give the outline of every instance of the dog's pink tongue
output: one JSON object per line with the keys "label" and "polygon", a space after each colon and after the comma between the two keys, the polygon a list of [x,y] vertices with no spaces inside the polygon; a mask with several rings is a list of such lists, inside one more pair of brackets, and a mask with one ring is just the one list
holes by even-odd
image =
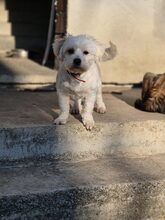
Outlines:
{"label": "dog's pink tongue", "polygon": [[81,82],[85,82],[85,81],[80,79],[79,76],[80,78],[80,74],[79,73],[75,73],[67,71],[69,75],[70,75],[77,80]]}

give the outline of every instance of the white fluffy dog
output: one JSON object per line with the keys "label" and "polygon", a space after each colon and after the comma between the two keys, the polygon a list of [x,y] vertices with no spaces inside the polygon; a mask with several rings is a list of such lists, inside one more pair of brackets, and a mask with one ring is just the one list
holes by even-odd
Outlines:
{"label": "white fluffy dog", "polygon": [[70,104],[73,99],[73,104],[71,107],[71,113],[81,113],[82,121],[87,130],[91,130],[94,125],[94,120],[92,114],[95,105],[97,113],[106,113],[106,108],[102,96],[101,80],[100,75],[99,64],[98,66],[99,61],[103,61],[114,58],[116,54],[116,46],[110,42],[111,47],[107,48],[103,45],[98,42],[93,38],[89,36],[84,35],[72,36],[70,35],[64,39],[57,39],[53,45],[54,52],[59,61],[59,69],[56,82],[56,86],[61,113],[60,113],[59,117],[54,120],[54,124],[64,124],[67,122],[70,110]]}

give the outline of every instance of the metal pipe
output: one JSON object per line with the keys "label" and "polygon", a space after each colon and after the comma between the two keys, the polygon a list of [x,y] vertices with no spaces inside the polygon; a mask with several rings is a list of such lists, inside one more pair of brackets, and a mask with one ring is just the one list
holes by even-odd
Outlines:
{"label": "metal pipe", "polygon": [[49,53],[51,46],[53,31],[54,20],[55,14],[55,0],[52,0],[51,9],[50,17],[49,21],[49,25],[47,39],[46,47],[43,58],[42,63],[42,65],[45,65],[47,61]]}

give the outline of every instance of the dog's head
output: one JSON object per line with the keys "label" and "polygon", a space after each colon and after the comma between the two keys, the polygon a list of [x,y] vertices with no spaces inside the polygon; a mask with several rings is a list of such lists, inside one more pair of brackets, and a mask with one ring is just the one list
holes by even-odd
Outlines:
{"label": "dog's head", "polygon": [[91,66],[94,62],[101,60],[105,52],[106,47],[100,43],[95,40],[94,38],[84,35],[79,35],[77,36],[69,36],[65,39],[57,39],[53,45],[54,53],[63,64],[67,70],[74,73],[78,73],[80,74],[87,71]]}

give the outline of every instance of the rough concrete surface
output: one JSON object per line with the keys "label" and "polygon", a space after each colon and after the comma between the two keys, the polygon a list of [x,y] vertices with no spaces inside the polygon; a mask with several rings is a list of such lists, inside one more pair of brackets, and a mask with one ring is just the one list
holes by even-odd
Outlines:
{"label": "rough concrete surface", "polygon": [[82,220],[86,219],[99,220],[124,220],[154,219],[156,220],[165,218],[165,166],[164,155],[151,156],[141,158],[115,157],[111,157],[97,160],[72,163],[64,163],[64,162],[48,164],[44,163],[39,166],[35,166],[8,168],[0,167],[0,219],[4,220],[15,219],[69,219]]}
{"label": "rough concrete surface", "polygon": [[12,84],[24,84],[21,86],[26,88],[31,86],[32,87],[38,88],[43,87],[47,85],[51,85],[55,83],[56,79],[56,71],[40,65],[33,61],[29,59],[23,58],[13,58],[5,57],[3,52],[1,55],[0,53],[0,82],[1,84],[5,83]]}
{"label": "rough concrete surface", "polygon": [[137,156],[152,155],[161,153],[165,153],[165,141],[164,137],[165,129],[164,124],[165,122],[163,114],[143,112],[135,109],[132,105],[135,99],[140,96],[140,90],[126,90],[120,95],[115,95],[110,94],[111,89],[106,88],[104,98],[107,108],[107,113],[103,115],[94,113],[94,118],[96,122],[95,128],[91,131],[86,131],[81,122],[80,116],[76,116],[70,115],[69,122],[65,125],[57,126],[53,125],[53,119],[58,116],[59,110],[57,104],[56,92],[18,92],[11,90],[0,90],[0,97],[1,101],[0,110],[0,161],[8,161],[34,158],[49,157],[55,159],[74,160],[91,159],[109,155],[124,155]]}

